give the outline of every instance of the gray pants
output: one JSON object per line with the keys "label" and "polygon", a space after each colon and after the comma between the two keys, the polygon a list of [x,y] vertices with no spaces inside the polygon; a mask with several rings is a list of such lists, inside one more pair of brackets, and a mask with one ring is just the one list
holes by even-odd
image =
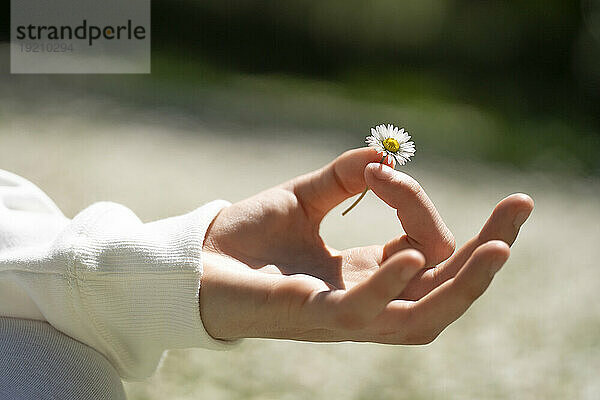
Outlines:
{"label": "gray pants", "polygon": [[84,400],[125,399],[125,395],[120,377],[112,366],[100,353],[60,332],[45,322],[31,320],[0,317],[0,400],[68,400]]}

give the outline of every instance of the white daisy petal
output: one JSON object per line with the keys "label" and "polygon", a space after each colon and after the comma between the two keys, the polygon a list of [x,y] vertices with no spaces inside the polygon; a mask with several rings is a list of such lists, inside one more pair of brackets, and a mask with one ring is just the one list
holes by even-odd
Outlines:
{"label": "white daisy petal", "polygon": [[[380,124],[371,129],[371,135],[366,138],[365,143],[376,150],[381,153],[383,158],[382,162],[390,163],[393,165],[397,164],[401,166],[406,164],[416,152],[414,142],[410,141],[411,137],[408,132],[403,128],[396,127],[391,124]],[[397,143],[389,149],[390,143],[385,141],[392,138]]]}
{"label": "white daisy petal", "polygon": [[381,137],[381,130],[380,126],[376,126],[375,129],[375,130],[377,134],[376,138],[381,139],[382,135]]}
{"label": "white daisy petal", "polygon": [[376,128],[373,136],[375,136],[373,137],[379,141],[382,141],[383,139],[382,134],[381,136],[381,132],[380,130]]}
{"label": "white daisy petal", "polygon": [[371,128],[371,136],[375,139],[379,139],[379,135],[377,130],[373,128]]}

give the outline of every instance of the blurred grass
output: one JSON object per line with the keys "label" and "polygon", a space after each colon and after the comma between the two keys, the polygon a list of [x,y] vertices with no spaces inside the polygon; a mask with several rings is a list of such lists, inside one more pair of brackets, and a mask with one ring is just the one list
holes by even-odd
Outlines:
{"label": "blurred grass", "polygon": [[[600,175],[600,17],[600,6],[596,0],[539,2],[528,0],[519,2],[460,0],[393,1],[387,0],[358,1],[302,0],[276,1],[180,0],[175,6],[169,0],[152,1],[152,76],[108,76],[15,78],[6,93],[26,81],[45,84],[23,85],[30,92],[28,102],[50,81],[57,91],[91,92],[128,102],[130,107],[178,108],[206,123],[238,125],[244,131],[303,129],[304,134],[322,130],[342,136],[362,134],[367,127],[384,121],[403,125],[418,137],[423,150],[454,159],[467,158],[533,170],[561,171],[581,176]],[[8,40],[9,12],[0,14],[0,40]]]}
{"label": "blurred grass", "polygon": [[[467,79],[458,80],[428,70],[410,71],[361,69],[347,71],[335,79],[321,80],[275,73],[265,74],[243,74],[216,68],[194,59],[175,62],[175,55],[159,53],[153,63],[155,78],[173,85],[180,91],[184,87],[199,88],[209,86],[224,87],[239,93],[259,96],[286,104],[299,100],[283,111],[282,120],[292,121],[293,125],[340,131],[355,130],[360,126],[389,122],[400,124],[418,135],[421,146],[441,156],[460,159],[467,158],[533,169],[561,170],[578,175],[599,174],[600,134],[591,122],[587,124],[557,115],[526,112],[527,104],[518,88],[501,81],[482,89],[473,88]],[[259,114],[262,121],[271,120]]]}
{"label": "blurred grass", "polygon": [[[309,92],[321,100],[323,93],[363,104],[360,123],[355,125],[355,110],[345,113],[335,108],[336,118],[324,119],[316,112],[315,119],[327,129],[346,126],[352,129],[389,118],[420,131],[428,150],[455,157],[471,157],[525,168],[563,170],[582,175],[600,174],[600,164],[596,156],[600,148],[600,65],[599,6],[592,0],[577,1],[519,2],[457,0],[437,0],[398,2],[386,0],[336,2],[332,1],[296,0],[285,2],[248,0],[244,2],[185,0],[175,9],[167,2],[154,2],[153,7],[161,16],[153,23],[157,38],[154,48],[159,57],[173,55],[177,62],[157,63],[157,73],[165,77],[193,75],[194,67],[187,73],[177,66],[181,63],[212,64],[221,76],[230,72],[234,81],[242,76],[248,90],[257,90],[249,81],[259,80],[258,89],[264,91],[289,90],[292,94]],[[179,21],[176,30],[169,21]],[[307,113],[305,121],[314,115]]]}
{"label": "blurred grass", "polygon": [[[600,174],[600,138],[593,125],[555,115],[530,113],[520,110],[519,100],[515,101],[513,112],[474,97],[472,102],[465,102],[460,83],[451,83],[451,79],[426,70],[400,73],[394,72],[356,70],[328,80],[277,73],[254,74],[231,71],[191,57],[182,58],[173,53],[153,53],[152,76],[22,77],[16,76],[5,77],[0,84],[15,94],[9,101],[17,108],[33,102],[53,102],[45,97],[63,93],[67,96],[98,96],[122,102],[127,113],[152,107],[157,109],[178,110],[182,113],[181,123],[204,123],[213,126],[229,126],[232,134],[259,135],[266,130],[285,136],[287,131],[300,130],[304,136],[324,131],[346,143],[360,147],[370,127],[380,123],[393,123],[405,127],[417,141],[418,149],[438,156],[457,160],[468,159],[507,165],[534,171],[546,170],[581,176]],[[471,89],[463,88],[464,93],[471,93]],[[516,89],[513,98],[520,99]]]}

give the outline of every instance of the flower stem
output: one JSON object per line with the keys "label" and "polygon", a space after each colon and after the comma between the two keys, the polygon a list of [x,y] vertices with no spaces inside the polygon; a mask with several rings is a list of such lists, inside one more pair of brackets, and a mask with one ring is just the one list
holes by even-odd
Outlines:
{"label": "flower stem", "polygon": [[360,196],[358,197],[356,201],[354,201],[352,205],[344,211],[342,212],[342,216],[344,216],[356,206],[363,198],[366,194],[369,189],[369,188],[367,185],[364,190]]}
{"label": "flower stem", "polygon": [[[369,188],[370,187],[366,186],[361,195],[353,202],[351,206],[344,211],[342,212],[342,216],[344,216],[349,212],[363,199],[367,192],[368,192]],[[382,164],[386,156],[385,154],[380,161],[380,164]]]}

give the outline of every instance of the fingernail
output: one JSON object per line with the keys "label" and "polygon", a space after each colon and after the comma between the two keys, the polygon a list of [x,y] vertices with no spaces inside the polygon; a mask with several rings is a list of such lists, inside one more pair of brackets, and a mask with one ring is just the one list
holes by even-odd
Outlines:
{"label": "fingernail", "polygon": [[515,218],[513,222],[513,223],[516,228],[520,228],[527,219],[530,213],[529,211],[523,211],[519,213],[518,213]]}
{"label": "fingernail", "polygon": [[384,164],[378,164],[378,165],[375,169],[374,174],[375,178],[379,179],[380,180],[388,180],[392,178],[394,173],[394,169],[393,169],[388,166]]}

